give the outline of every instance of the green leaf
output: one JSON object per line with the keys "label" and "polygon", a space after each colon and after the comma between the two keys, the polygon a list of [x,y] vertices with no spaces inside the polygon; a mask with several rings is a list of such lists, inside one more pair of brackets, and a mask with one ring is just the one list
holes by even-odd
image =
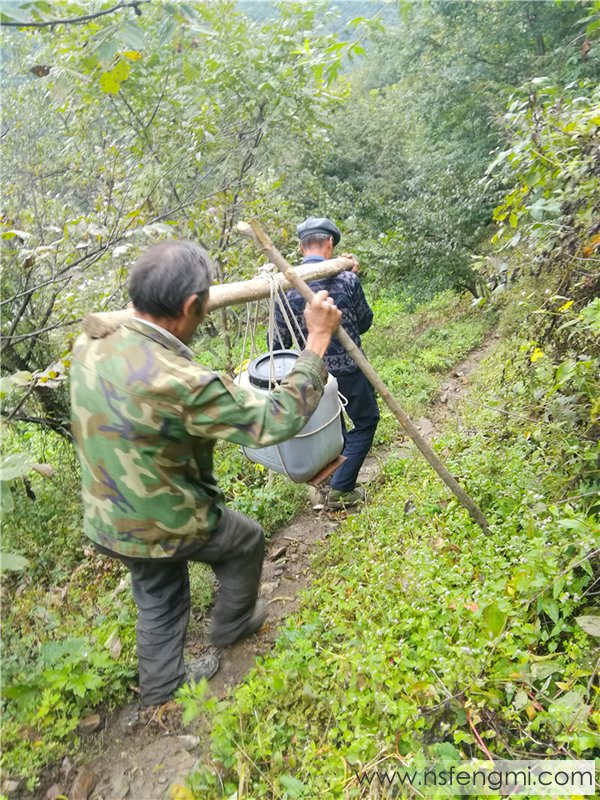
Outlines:
{"label": "green leaf", "polygon": [[210,37],[218,36],[218,33],[216,31],[196,23],[190,24],[190,30],[191,32]]}
{"label": "green leaf", "polygon": [[449,742],[443,742],[432,745],[432,750],[435,754],[436,758],[444,759],[445,761],[456,762],[461,761],[461,753]]}
{"label": "green leaf", "polygon": [[585,703],[581,695],[574,691],[570,691],[560,697],[551,704],[548,711],[567,727],[582,725],[585,721],[590,710],[590,706]]}
{"label": "green leaf", "polygon": [[548,598],[544,598],[541,603],[541,608],[550,618],[555,624],[559,618],[559,609],[558,605],[555,600]]}
{"label": "green leaf", "polygon": [[4,397],[11,391],[13,384],[10,378],[8,376],[0,378],[0,397]]}
{"label": "green leaf", "polygon": [[560,519],[557,524],[562,527],[569,529],[574,530],[580,533],[588,533],[590,529],[588,525],[581,520],[577,519]]}
{"label": "green leaf", "polygon": [[0,481],[0,511],[4,514],[9,513],[14,510],[14,502],[9,482],[4,481]]}
{"label": "green leaf", "polygon": [[[158,42],[159,46],[162,46],[166,44],[171,40],[177,29],[177,26],[175,20],[171,18],[167,18],[163,24],[159,31]],[[199,70],[197,74],[200,74]]]}
{"label": "green leaf", "polygon": [[18,7],[11,7],[10,9],[2,8],[2,18],[8,20],[19,22],[27,23],[32,21],[32,16],[25,9]]}
{"label": "green leaf", "polygon": [[279,775],[279,781],[286,790],[289,796],[293,798],[301,797],[304,794],[308,787],[298,779],[289,775]]}
{"label": "green leaf", "polygon": [[99,688],[102,684],[102,678],[96,674],[87,672],[89,673],[79,673],[71,674],[66,683],[65,688],[72,690],[75,695],[82,698],[90,691]]}
{"label": "green leaf", "polygon": [[367,21],[366,17],[359,16],[352,19],[347,22],[345,26],[355,28],[359,25]]}
{"label": "green leaf", "polygon": [[556,386],[560,386],[572,377],[576,370],[576,362],[572,359],[568,359],[560,364],[557,368],[555,376]]}
{"label": "green leaf", "polygon": [[513,700],[513,704],[517,710],[520,710],[529,704],[530,701],[526,691],[521,688],[517,691]]}
{"label": "green leaf", "polygon": [[490,604],[483,609],[482,614],[485,626],[495,637],[499,636],[503,629],[506,622],[507,616],[505,613],[500,610],[496,604]]}
{"label": "green leaf", "polygon": [[555,661],[541,661],[532,663],[531,668],[531,675],[534,680],[544,680],[551,675],[561,671],[561,665]]}
{"label": "green leaf", "polygon": [[26,386],[30,384],[33,379],[33,375],[30,371],[22,370],[11,375],[9,379],[11,383],[17,386]]}
{"label": "green leaf", "polygon": [[18,554],[5,552],[0,552],[0,569],[12,571],[21,571],[29,566],[29,561],[24,557]]}
{"label": "green leaf", "polygon": [[110,64],[113,60],[120,48],[120,44],[116,37],[117,36],[109,35],[104,39],[98,49],[98,59],[104,64]]}
{"label": "green leaf", "polygon": [[147,41],[142,31],[136,23],[130,20],[126,21],[117,34],[117,38],[129,49],[136,50],[144,50],[147,46]]}
{"label": "green leaf", "polygon": [[0,458],[0,481],[8,481],[18,477],[22,477],[28,473],[32,468],[34,463],[30,456],[24,453],[15,453]]}
{"label": "green leaf", "polygon": [[16,237],[23,239],[29,239],[32,234],[21,230],[16,229],[12,229],[2,233],[2,238],[8,240],[12,239]]}
{"label": "green leaf", "polygon": [[600,616],[594,615],[583,615],[575,618],[575,620],[580,627],[587,633],[592,636],[600,638]]}

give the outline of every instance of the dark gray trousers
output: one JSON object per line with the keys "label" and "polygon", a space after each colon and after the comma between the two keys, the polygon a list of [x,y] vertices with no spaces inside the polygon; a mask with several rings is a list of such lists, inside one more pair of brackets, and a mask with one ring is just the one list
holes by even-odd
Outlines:
{"label": "dark gray trousers", "polygon": [[141,701],[143,705],[157,705],[165,702],[184,681],[186,676],[183,653],[190,610],[190,599],[188,561],[200,561],[210,564],[220,585],[211,621],[210,638],[215,645],[225,646],[235,641],[244,630],[253,612],[257,599],[264,555],[264,532],[258,523],[235,511],[226,508],[219,524],[208,542],[201,546],[191,544],[174,558],[138,559],[122,557],[98,547],[101,552],[120,558],[130,570],[133,594],[138,609],[137,634],[137,647]]}

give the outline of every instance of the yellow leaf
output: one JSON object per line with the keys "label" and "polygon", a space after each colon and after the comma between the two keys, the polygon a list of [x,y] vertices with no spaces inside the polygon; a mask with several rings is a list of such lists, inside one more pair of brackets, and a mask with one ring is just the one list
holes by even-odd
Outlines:
{"label": "yellow leaf", "polygon": [[529,440],[531,436],[531,431],[526,431],[524,435],[524,438],[527,440]]}
{"label": "yellow leaf", "polygon": [[572,306],[574,302],[573,300],[569,300],[562,306],[558,309],[559,312],[563,312],[567,310]]}
{"label": "yellow leaf", "polygon": [[100,77],[100,87],[103,92],[109,94],[117,94],[123,81],[125,81],[129,75],[131,68],[130,64],[120,59],[115,66],[111,70],[103,72]]}
{"label": "yellow leaf", "polygon": [[419,693],[429,689],[430,683],[426,681],[421,680],[413,684],[409,689],[410,693]]}
{"label": "yellow leaf", "polygon": [[183,785],[179,784],[175,784],[171,786],[169,793],[169,800],[195,800],[193,793],[189,789]]}
{"label": "yellow leaf", "polygon": [[591,257],[600,246],[600,234],[595,234],[583,248],[583,257],[587,258]]}
{"label": "yellow leaf", "polygon": [[530,357],[531,364],[536,362],[544,356],[544,353],[540,348],[536,347]]}
{"label": "yellow leaf", "polygon": [[[533,704],[529,704],[526,708],[525,710],[527,715],[530,720],[533,720],[535,717],[537,712]],[[182,798],[182,800],[185,800],[185,798]]]}
{"label": "yellow leaf", "polygon": [[129,61],[138,61],[143,58],[143,54],[138,51],[123,51],[122,55],[126,57]]}

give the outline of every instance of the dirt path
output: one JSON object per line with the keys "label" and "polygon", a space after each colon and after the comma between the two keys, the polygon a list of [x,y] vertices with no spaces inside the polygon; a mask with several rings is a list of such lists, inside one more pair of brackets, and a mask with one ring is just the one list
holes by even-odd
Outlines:
{"label": "dirt path", "polygon": [[[76,766],[65,762],[61,782],[39,796],[45,800],[55,800],[70,785],[69,800],[164,800],[171,785],[183,783],[199,757],[200,739],[193,731],[182,728],[179,708],[174,704],[166,706],[160,718],[139,719],[136,703],[123,708],[105,722],[102,730],[90,737],[87,753],[78,757]],[[219,698],[225,697],[244,677],[253,665],[257,656],[265,654],[272,648],[280,626],[299,605],[301,591],[310,584],[310,561],[343,516],[310,509],[272,536],[263,570],[261,594],[269,603],[269,620],[256,635],[221,652],[221,667],[210,683],[211,691]],[[497,335],[491,334],[483,345],[474,351],[447,376],[428,416],[417,419],[417,425],[426,437],[434,437],[468,390],[469,376],[497,344]],[[358,480],[365,484],[376,482],[389,450],[381,448],[367,459]],[[202,639],[190,642],[187,651],[197,655],[207,649]]]}

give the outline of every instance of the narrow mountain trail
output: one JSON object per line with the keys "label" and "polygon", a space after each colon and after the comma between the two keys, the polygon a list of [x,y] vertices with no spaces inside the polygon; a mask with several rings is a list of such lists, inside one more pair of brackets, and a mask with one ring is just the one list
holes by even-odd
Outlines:
{"label": "narrow mountain trail", "polygon": [[[122,708],[104,722],[102,730],[89,736],[86,746],[73,765],[67,758],[63,764],[62,781],[39,795],[46,800],[56,800],[69,785],[68,800],[165,800],[172,784],[182,784],[200,755],[202,740],[197,731],[197,724],[186,728],[181,724],[181,710],[176,703],[169,703],[151,718],[141,718],[136,703]],[[311,561],[320,548],[327,546],[327,538],[346,515],[339,513],[328,513],[318,506],[318,498],[312,497],[316,507],[303,512],[292,522],[275,533],[271,538],[263,570],[261,594],[269,604],[268,621],[256,635],[221,652],[221,667],[209,684],[211,693],[220,699],[226,697],[244,678],[258,657],[270,651],[285,620],[298,608],[302,591],[311,583]],[[467,359],[455,367],[442,382],[440,394],[430,406],[428,416],[416,420],[417,425],[426,438],[435,438],[469,390],[469,377],[497,345],[498,336],[492,331],[481,346],[471,352]],[[364,463],[359,479],[368,488],[375,487],[391,447],[380,447]],[[186,653],[192,657],[207,650],[206,641],[201,636],[188,642]],[[409,445],[401,440],[392,447],[396,452]]]}

